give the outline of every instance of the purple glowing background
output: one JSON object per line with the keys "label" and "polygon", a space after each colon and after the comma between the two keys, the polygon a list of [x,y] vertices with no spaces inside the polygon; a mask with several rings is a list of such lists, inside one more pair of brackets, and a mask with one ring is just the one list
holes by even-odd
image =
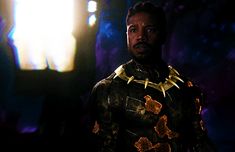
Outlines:
{"label": "purple glowing background", "polygon": [[[233,94],[235,90],[235,83],[234,79],[235,75],[234,67],[235,63],[235,12],[232,6],[232,2],[228,0],[215,0],[217,1],[203,0],[199,1],[195,0],[190,2],[185,0],[181,1],[168,0],[162,1],[153,1],[165,7],[168,23],[168,38],[164,48],[163,57],[167,62],[177,68],[180,73],[191,78],[195,83],[201,87],[204,93],[207,106],[203,111],[203,118],[207,126],[209,135],[218,145],[219,150],[224,151],[233,151],[234,147],[228,145],[235,142],[235,132],[232,131],[235,126],[234,118],[235,114],[234,108],[235,104],[235,98]],[[104,9],[101,15],[100,28],[98,33],[96,46],[97,74],[97,79],[101,79],[111,73],[120,64],[126,61],[130,57],[126,50],[125,19],[125,13],[127,8],[136,1],[111,1],[106,1]],[[117,5],[122,7],[116,8]]]}

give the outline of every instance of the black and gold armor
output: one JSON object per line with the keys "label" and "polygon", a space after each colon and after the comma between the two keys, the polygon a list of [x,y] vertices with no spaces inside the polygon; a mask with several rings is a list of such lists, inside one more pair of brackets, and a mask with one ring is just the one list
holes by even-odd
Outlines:
{"label": "black and gold armor", "polygon": [[201,112],[203,104],[203,96],[199,89],[190,81],[180,75],[173,67],[169,66],[162,62],[160,66],[152,67],[145,67],[132,60],[116,69],[110,76],[102,80],[95,85],[92,92],[91,101],[93,105],[93,118],[94,124],[93,133],[97,138],[98,151],[123,152],[212,152],[214,150],[207,136],[205,127],[201,118]]}

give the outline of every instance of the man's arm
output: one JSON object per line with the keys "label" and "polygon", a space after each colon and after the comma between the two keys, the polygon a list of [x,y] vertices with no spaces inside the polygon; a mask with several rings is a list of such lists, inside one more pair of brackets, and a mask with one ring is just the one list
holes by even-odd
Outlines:
{"label": "man's arm", "polygon": [[110,100],[108,88],[109,88],[109,83],[106,81],[100,81],[94,88],[92,92],[91,99],[93,103],[93,117],[94,125],[92,129],[92,131],[95,136],[96,140],[96,144],[98,148],[98,151],[105,152],[114,152],[116,148],[117,138],[119,129],[119,125],[114,121],[113,116],[112,107],[112,103]]}
{"label": "man's arm", "polygon": [[192,141],[189,146],[190,152],[216,152],[216,149],[212,142],[209,138],[207,132],[206,126],[204,124],[201,113],[203,108],[205,108],[205,105],[204,96],[200,89],[192,84],[193,85],[188,86],[190,91],[189,90],[189,94],[191,94],[192,108],[191,114],[192,136]]}

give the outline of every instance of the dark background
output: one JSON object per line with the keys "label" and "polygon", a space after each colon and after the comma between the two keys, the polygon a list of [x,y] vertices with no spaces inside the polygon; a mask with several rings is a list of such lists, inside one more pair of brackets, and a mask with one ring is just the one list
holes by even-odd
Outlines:
{"label": "dark background", "polygon": [[[92,30],[88,30],[85,24],[82,29],[87,30],[85,35],[76,36],[77,40],[78,52],[76,56],[76,66],[74,71],[66,73],[59,73],[51,70],[35,71],[20,71],[16,68],[12,46],[5,39],[6,32],[9,28],[6,24],[7,19],[0,14],[0,106],[0,123],[1,128],[0,133],[4,134],[0,139],[8,143],[15,143],[22,139],[20,143],[26,144],[40,142],[50,142],[57,137],[63,142],[71,142],[70,137],[83,137],[84,108],[87,102],[91,88],[98,80],[105,77],[113,71],[122,63],[129,59],[129,55],[126,49],[126,37],[125,16],[128,8],[138,0],[101,0],[99,4],[99,25]],[[220,152],[231,152],[235,151],[235,122],[234,120],[235,112],[234,108],[235,104],[235,83],[234,79],[235,73],[234,69],[235,61],[235,12],[233,0],[156,0],[151,1],[164,7],[168,21],[168,38],[163,50],[164,58],[167,62],[173,66],[183,75],[190,77],[196,84],[200,86],[205,95],[207,106],[203,111],[203,115],[208,131],[209,136],[216,145]],[[3,14],[5,8],[1,7],[0,13]],[[78,4],[83,2],[77,0]]]}

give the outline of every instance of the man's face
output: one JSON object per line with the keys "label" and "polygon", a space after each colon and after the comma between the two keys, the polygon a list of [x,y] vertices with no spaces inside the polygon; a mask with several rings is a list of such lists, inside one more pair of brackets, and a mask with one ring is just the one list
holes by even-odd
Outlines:
{"label": "man's face", "polygon": [[128,22],[127,29],[127,41],[128,49],[134,59],[142,63],[148,63],[158,59],[161,58],[161,51],[162,39],[159,35],[159,29],[157,25],[157,21],[153,19],[151,15],[147,14],[149,13],[140,12],[130,17]]}

